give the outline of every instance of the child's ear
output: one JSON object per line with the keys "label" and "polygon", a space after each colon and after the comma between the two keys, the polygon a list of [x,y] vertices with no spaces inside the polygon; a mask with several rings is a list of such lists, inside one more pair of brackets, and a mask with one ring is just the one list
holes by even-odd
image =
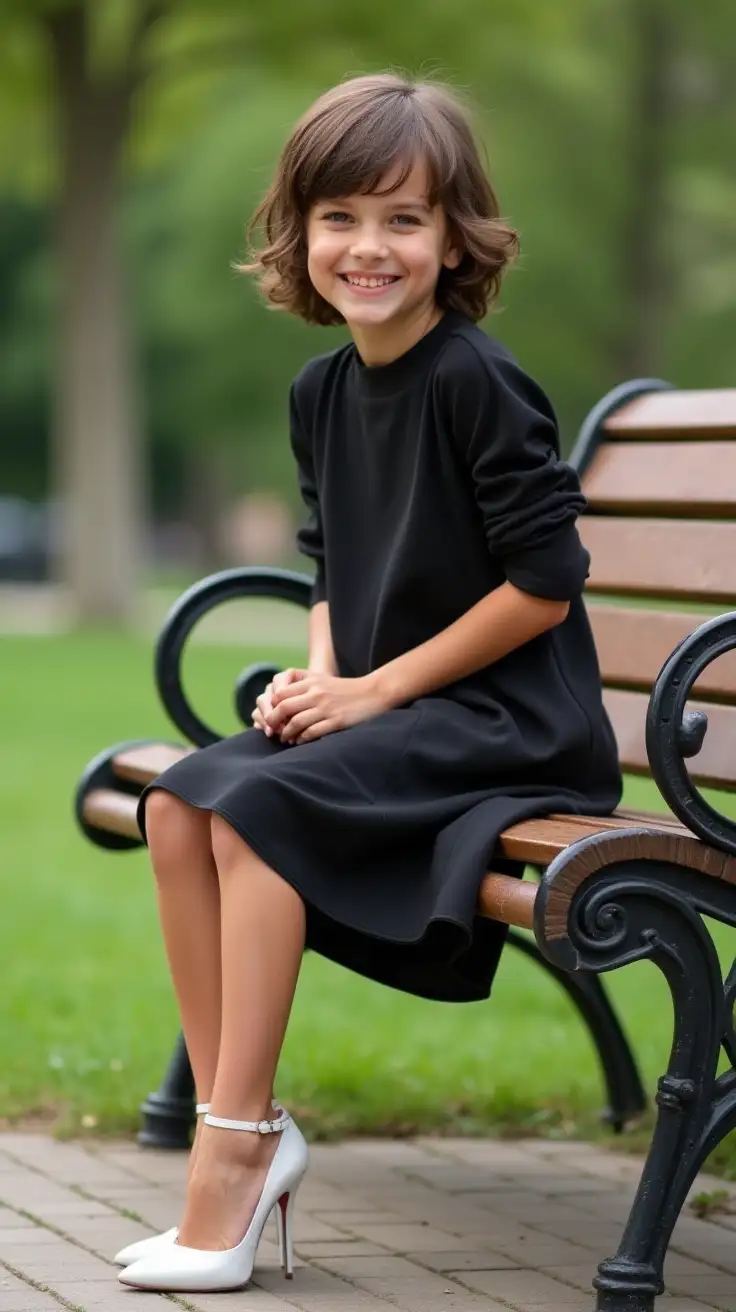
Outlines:
{"label": "child's ear", "polygon": [[443,266],[449,269],[456,269],[462,260],[463,252],[462,247],[457,235],[451,228],[447,235],[445,241],[445,249],[442,262]]}

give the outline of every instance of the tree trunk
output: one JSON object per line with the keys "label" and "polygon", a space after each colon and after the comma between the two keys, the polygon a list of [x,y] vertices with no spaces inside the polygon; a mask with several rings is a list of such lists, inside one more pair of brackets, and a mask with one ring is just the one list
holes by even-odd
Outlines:
{"label": "tree trunk", "polygon": [[667,0],[633,0],[626,8],[626,21],[631,34],[633,65],[629,102],[627,183],[630,203],[625,214],[621,242],[622,320],[618,343],[614,349],[616,369],[621,379],[656,374],[662,354],[663,331],[676,294],[675,274],[666,257],[668,216],[667,195],[667,144],[676,108],[673,69],[674,19]]}
{"label": "tree trunk", "polygon": [[192,444],[186,451],[185,490],[186,520],[197,532],[200,553],[198,565],[203,574],[223,568],[227,563],[223,547],[223,526],[228,506],[228,491],[230,484],[225,453],[216,447],[198,447]]}
{"label": "tree trunk", "polygon": [[128,126],[133,85],[128,71],[105,82],[94,79],[88,63],[85,4],[52,11],[47,21],[57,93],[55,100],[61,177],[58,219],[58,257],[61,291],[58,378],[53,420],[57,488],[62,508],[61,578],[69,585],[79,622],[124,624],[133,614],[138,559],[141,553],[141,502],[143,485],[140,435],[126,323],[116,219],[117,188],[121,156]]}

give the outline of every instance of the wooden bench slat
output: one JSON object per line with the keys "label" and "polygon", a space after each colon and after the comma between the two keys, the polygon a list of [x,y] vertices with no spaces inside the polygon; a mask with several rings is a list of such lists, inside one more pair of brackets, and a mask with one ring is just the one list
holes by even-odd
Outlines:
{"label": "wooden bench slat", "polygon": [[[688,772],[699,785],[732,789],[736,784],[736,708],[712,703],[704,703],[694,699],[686,706],[689,711],[704,711],[708,717],[709,725],[701,751],[698,755],[688,760]],[[626,773],[650,774],[645,744],[645,719],[649,698],[644,694],[616,689],[604,689],[604,702],[615,731],[622,767]]]}
{"label": "wooden bench slat", "polygon": [[[596,644],[603,682],[639,690],[650,690],[663,664],[677,645],[703,622],[704,616],[695,612],[660,611],[630,608],[591,601],[587,607]],[[736,703],[736,650],[725,655],[708,667],[696,684],[698,697]]]}
{"label": "wooden bench slat", "polygon": [[656,597],[667,599],[710,601],[732,605],[736,596],[736,523],[684,520],[624,518],[584,515],[579,522],[581,538],[592,556],[588,589],[614,595]]}
{"label": "wooden bench slat", "polygon": [[[671,816],[621,810],[609,817],[554,816],[532,819],[513,826],[501,835],[498,852],[506,857],[545,867],[559,854],[579,840],[618,831],[622,833],[637,830],[641,832],[625,840],[635,847],[640,857],[649,855],[651,859],[671,859],[684,864],[692,863],[693,867],[720,878],[726,876],[736,883],[736,858],[715,849],[697,839],[690,831]],[[589,868],[589,857],[581,855],[580,865]]]}
{"label": "wooden bench slat", "polygon": [[663,813],[643,811],[636,809],[621,807],[615,813],[615,817],[626,821],[629,827],[641,827],[663,829],[673,829],[684,835],[691,832],[669,811]]}
{"label": "wooden bench slat", "polygon": [[606,436],[626,438],[694,438],[718,436],[729,437],[736,436],[736,389],[714,389],[710,390],[666,391],[650,393],[637,398],[624,405],[604,422]]}
{"label": "wooden bench slat", "polygon": [[149,783],[166,769],[196,749],[161,743],[151,743],[121,753],[114,757],[112,763],[113,772],[118,778],[140,784],[144,786]]}
{"label": "wooden bench slat", "polygon": [[598,449],[584,477],[585,492],[592,510],[675,515],[689,518],[710,517],[732,518],[736,512],[736,443],[705,441],[672,443],[605,443]]}
{"label": "wooden bench slat", "polygon": [[140,840],[141,834],[136,820],[137,808],[137,798],[127,794],[119,793],[111,789],[94,789],[85,797],[82,809],[85,821],[92,826],[108,832],[112,832],[127,837]]}
{"label": "wooden bench slat", "polygon": [[[660,817],[654,815],[647,817],[643,815],[635,817],[617,812],[611,817],[590,817],[559,815],[535,818],[518,823],[502,833],[499,842],[499,852],[503,857],[545,867],[560,852],[574,842],[595,833],[630,828],[634,825],[646,825],[653,828],[659,828]],[[687,830],[676,824],[661,827],[687,834]]]}
{"label": "wooden bench slat", "polygon": [[532,929],[534,918],[534,908],[539,886],[527,880],[523,880],[489,871],[484,877],[479,893],[478,910],[481,915],[501,922],[507,925]]}

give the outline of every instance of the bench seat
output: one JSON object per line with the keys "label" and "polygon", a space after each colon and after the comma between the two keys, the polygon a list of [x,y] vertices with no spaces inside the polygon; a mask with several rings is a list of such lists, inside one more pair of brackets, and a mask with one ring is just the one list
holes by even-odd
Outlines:
{"label": "bench seat", "polygon": [[[572,844],[600,833],[646,831],[648,858],[669,861],[736,883],[736,860],[698,840],[673,816],[620,808],[614,815],[602,817],[559,815],[526,820],[512,826],[501,834],[497,856],[545,868]],[[151,743],[122,751],[111,758],[110,765],[115,776],[121,780],[137,786],[136,793],[126,794],[111,788],[95,788],[86,795],[83,805],[84,818],[91,827],[114,831],[134,839],[140,837],[136,817],[138,790],[151,782],[167,768],[197,749],[162,743]],[[479,913],[522,927],[531,928],[537,888],[534,884],[519,885],[519,880],[489,871],[482,884],[479,896]]]}

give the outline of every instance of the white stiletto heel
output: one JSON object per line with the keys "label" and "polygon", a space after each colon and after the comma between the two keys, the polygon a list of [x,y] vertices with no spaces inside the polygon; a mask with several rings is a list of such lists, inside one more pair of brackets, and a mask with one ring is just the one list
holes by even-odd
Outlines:
{"label": "white stiletto heel", "polygon": [[[115,1264],[124,1267],[155,1253],[161,1246],[166,1247],[176,1241],[178,1234],[178,1227],[173,1227],[164,1232],[134,1242],[121,1249],[112,1260]],[[196,1116],[203,1115],[209,1112],[210,1103],[198,1103],[196,1107]],[[282,1110],[278,1103],[273,1102],[272,1107],[277,1113]]]}
{"label": "white stiletto heel", "polygon": [[293,1251],[292,1228],[292,1216],[295,1199],[295,1192],[286,1192],[279,1198],[277,1206],[274,1210],[276,1218],[281,1263],[285,1278],[293,1279]]}
{"label": "white stiletto heel", "polygon": [[222,1129],[262,1134],[280,1134],[280,1140],[267,1174],[261,1195],[245,1235],[238,1245],[228,1250],[200,1250],[184,1246],[176,1242],[158,1246],[156,1251],[127,1267],[118,1277],[121,1282],[138,1288],[177,1292],[208,1292],[238,1289],[247,1285],[251,1278],[257,1250],[265,1224],[272,1211],[276,1209],[284,1273],[287,1279],[293,1277],[292,1212],[296,1192],[307,1169],[308,1153],[306,1142],[288,1113],[282,1110],[279,1118],[257,1122],[241,1122],[206,1114],[205,1123]]}

